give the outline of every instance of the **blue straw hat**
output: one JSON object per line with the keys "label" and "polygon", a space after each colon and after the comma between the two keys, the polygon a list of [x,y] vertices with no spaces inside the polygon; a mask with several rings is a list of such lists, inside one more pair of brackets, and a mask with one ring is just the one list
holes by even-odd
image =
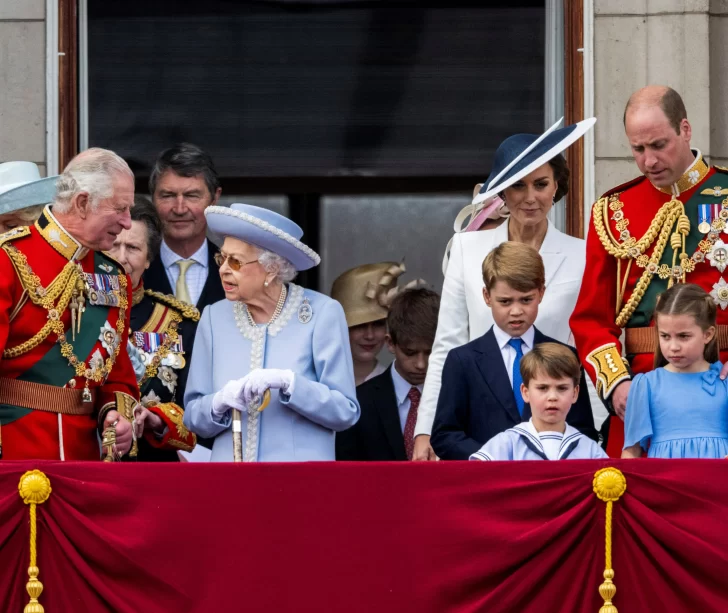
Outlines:
{"label": "blue straw hat", "polygon": [[32,162],[20,161],[13,161],[0,164],[0,214],[6,214],[33,206],[47,204],[54,200],[58,176],[41,178],[38,166]]}
{"label": "blue straw hat", "polygon": [[301,271],[316,267],[320,262],[320,256],[300,241],[304,232],[299,226],[289,219],[268,209],[240,203],[234,203],[229,206],[210,206],[205,211],[208,226],[214,232],[225,237],[233,237],[279,255],[290,261],[296,270]]}
{"label": "blue straw hat", "polygon": [[504,140],[497,149],[490,176],[472,201],[474,205],[481,203],[498,194],[535,170],[562,152],[587,132],[596,122],[596,118],[590,118],[560,129],[561,119],[541,136],[533,134],[516,134]]}

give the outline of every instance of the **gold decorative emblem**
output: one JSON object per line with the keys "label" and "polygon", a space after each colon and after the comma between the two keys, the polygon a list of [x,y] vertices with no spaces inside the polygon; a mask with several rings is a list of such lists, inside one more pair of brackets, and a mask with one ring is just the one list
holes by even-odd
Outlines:
{"label": "gold decorative emblem", "polygon": [[702,190],[700,195],[707,195],[715,197],[728,196],[728,189],[725,189],[720,186],[715,186],[715,187]]}
{"label": "gold decorative emblem", "polygon": [[38,470],[33,470],[25,473],[21,478],[18,487],[20,496],[25,504],[40,504],[48,500],[52,490],[49,478],[42,472]]}
{"label": "gold decorative emblem", "polygon": [[612,467],[607,467],[596,472],[593,481],[593,489],[597,497],[604,502],[612,501],[616,501],[625,493],[627,486],[626,479],[621,471]]}
{"label": "gold decorative emblem", "polygon": [[629,374],[622,358],[617,350],[616,345],[612,343],[598,348],[590,353],[587,357],[587,360],[594,369],[596,374],[596,389],[602,401],[609,397],[616,386],[624,380],[629,380]]}
{"label": "gold decorative emblem", "polygon": [[29,579],[25,586],[30,598],[29,602],[24,608],[24,613],[43,613],[44,609],[38,600],[43,591],[44,586],[38,578],[39,570],[37,563],[37,505],[47,501],[52,491],[48,477],[42,472],[38,470],[32,470],[23,474],[18,485],[19,494],[25,504],[29,505],[30,527],[30,541],[29,546],[30,554],[28,573]]}

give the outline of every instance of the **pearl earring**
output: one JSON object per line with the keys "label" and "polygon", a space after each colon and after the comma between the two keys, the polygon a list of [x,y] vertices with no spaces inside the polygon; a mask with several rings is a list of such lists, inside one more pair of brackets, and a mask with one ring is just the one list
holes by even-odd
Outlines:
{"label": "pearl earring", "polygon": [[269,283],[267,279],[264,283],[264,286],[267,287],[269,286]]}

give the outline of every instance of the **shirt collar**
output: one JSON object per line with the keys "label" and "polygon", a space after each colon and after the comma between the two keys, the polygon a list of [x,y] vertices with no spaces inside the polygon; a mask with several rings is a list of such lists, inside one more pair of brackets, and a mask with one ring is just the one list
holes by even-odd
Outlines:
{"label": "shirt collar", "polygon": [[181,259],[191,259],[205,268],[208,268],[209,254],[207,239],[205,240],[199,249],[188,258],[183,258],[172,250],[163,239],[160,249],[160,258],[165,269],[167,270],[177,263]]}
{"label": "shirt collar", "polygon": [[[512,337],[497,326],[497,325],[493,325],[493,331],[500,349],[503,350],[514,337]],[[526,349],[530,351],[533,347],[535,335],[535,329],[533,325],[520,337]]]}
{"label": "shirt collar", "polygon": [[421,393],[424,386],[414,386],[407,382],[397,371],[395,367],[395,362],[393,362],[390,368],[393,383],[398,406],[401,406],[405,401],[412,387],[416,387]]}

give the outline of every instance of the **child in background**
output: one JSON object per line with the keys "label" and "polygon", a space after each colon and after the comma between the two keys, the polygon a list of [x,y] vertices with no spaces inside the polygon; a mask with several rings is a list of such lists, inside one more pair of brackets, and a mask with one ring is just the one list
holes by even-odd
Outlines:
{"label": "child in background", "polygon": [[536,345],[522,360],[520,367],[522,379],[521,390],[524,401],[531,405],[531,419],[493,437],[481,449],[470,456],[470,460],[494,461],[505,460],[550,460],[607,458],[606,454],[599,445],[566,423],[566,417],[579,395],[579,385],[582,373],[578,360],[571,349],[561,344],[547,342]]}
{"label": "child in background", "polygon": [[716,333],[716,305],[711,297],[699,286],[691,284],[676,284],[659,296],[655,310],[655,321],[659,342],[655,357],[655,370],[635,376],[628,395],[625,420],[625,445],[622,458],[640,458],[643,449],[648,450],[648,457],[665,458],[724,458],[728,453],[728,382],[718,378],[721,368]]}

